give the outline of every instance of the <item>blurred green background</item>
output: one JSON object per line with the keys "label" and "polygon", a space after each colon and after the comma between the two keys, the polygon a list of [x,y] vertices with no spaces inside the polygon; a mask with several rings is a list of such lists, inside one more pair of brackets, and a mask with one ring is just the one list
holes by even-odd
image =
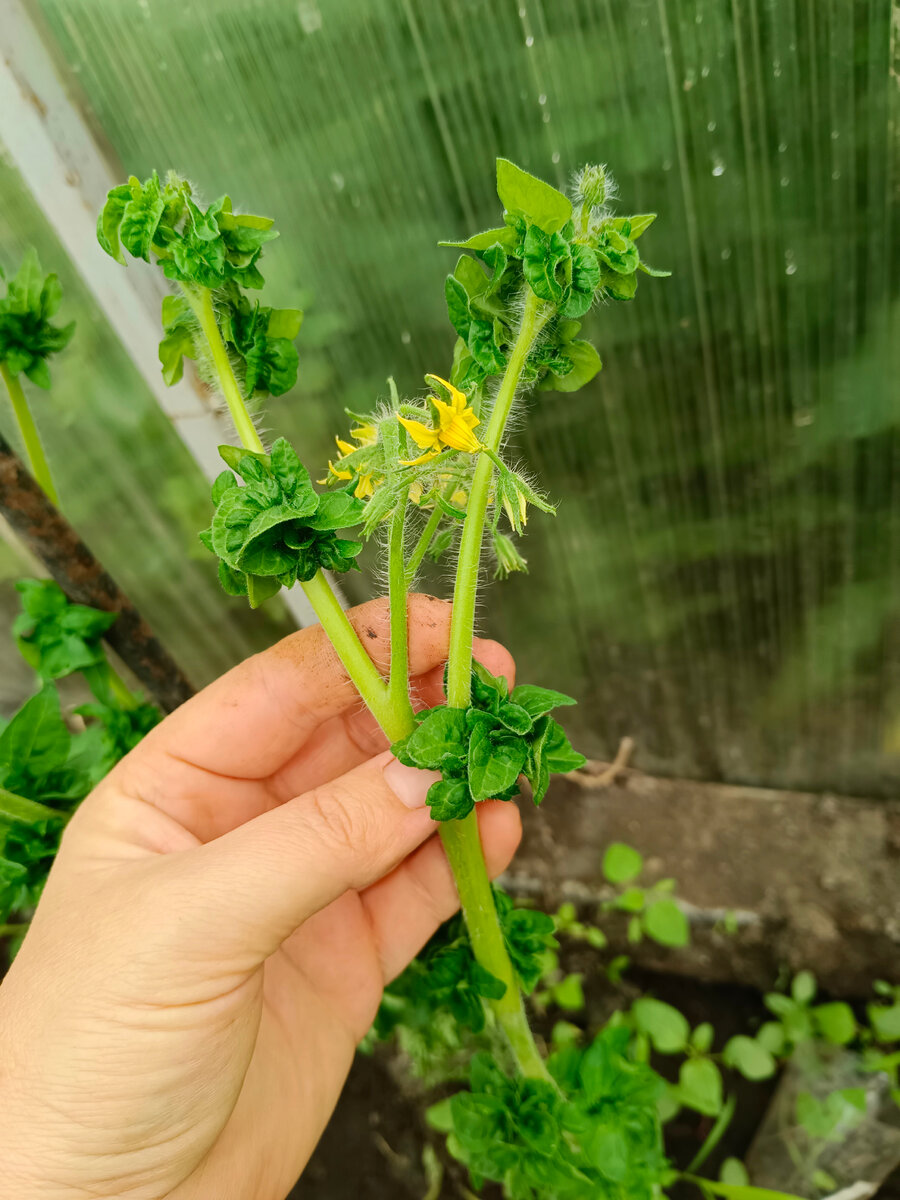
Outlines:
{"label": "blurred green background", "polygon": [[[443,310],[442,281],[455,259],[435,243],[497,223],[492,164],[499,153],[560,186],[587,160],[608,162],[618,182],[622,211],[659,212],[640,249],[672,279],[642,282],[634,303],[598,308],[588,320],[605,369],[582,393],[540,395],[515,437],[516,451],[560,503],[557,520],[534,516],[524,546],[532,572],[492,589],[482,606],[483,627],[515,650],[521,676],[572,692],[583,702],[569,724],[586,753],[608,756],[626,733],[638,741],[638,765],[668,774],[876,795],[895,794],[900,777],[900,243],[897,202],[900,186],[899,9],[885,0],[233,0],[41,0],[37,6],[87,112],[126,174],[175,167],[212,197],[227,190],[242,208],[273,214],[283,237],[266,251],[267,303],[305,305],[299,387],[271,405],[268,424],[301,444],[311,465],[326,460],[330,437],[347,426],[342,409],[370,407],[391,373],[412,394],[426,371],[446,373],[453,336]],[[72,269],[13,168],[0,160],[0,262],[9,267],[29,241],[62,277],[78,336],[54,370],[55,391],[35,407],[69,515],[199,683],[289,628],[283,614],[250,613],[218,591],[212,564],[194,537],[209,513],[203,480]],[[372,593],[371,580],[346,579],[354,600]],[[7,580],[22,568],[7,548],[0,565]],[[446,590],[446,570],[427,585]]]}

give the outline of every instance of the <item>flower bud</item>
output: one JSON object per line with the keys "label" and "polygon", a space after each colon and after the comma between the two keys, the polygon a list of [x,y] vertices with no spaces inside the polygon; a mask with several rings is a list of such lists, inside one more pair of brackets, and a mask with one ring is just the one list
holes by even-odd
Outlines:
{"label": "flower bud", "polygon": [[527,573],[527,560],[521,555],[512,539],[496,530],[493,533],[493,547],[497,564],[494,578],[504,579],[514,572],[520,572]]}
{"label": "flower bud", "polygon": [[577,188],[588,207],[600,207],[605,203],[607,192],[607,179],[605,169],[603,165],[598,164],[586,166],[582,171]]}

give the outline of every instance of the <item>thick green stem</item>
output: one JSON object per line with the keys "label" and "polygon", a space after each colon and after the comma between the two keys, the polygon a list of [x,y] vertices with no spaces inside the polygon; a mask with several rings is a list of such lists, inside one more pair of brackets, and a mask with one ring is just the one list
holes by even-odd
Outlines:
{"label": "thick green stem", "polygon": [[244,447],[253,451],[263,453],[265,449],[252,421],[233,371],[217,322],[211,293],[208,288],[181,284],[184,294],[199,323],[210,352],[215,369],[236,430]]}
{"label": "thick green stem", "polygon": [[[532,1037],[514,970],[507,951],[492,896],[478,830],[475,812],[463,820],[442,823],[441,838],[452,868],[477,962],[507,984],[504,995],[490,1004],[504,1030],[523,1075],[548,1079],[546,1068]],[[476,593],[486,514],[494,468],[490,455],[482,454],[476,466],[461,538],[451,623],[448,675],[448,704],[463,709],[470,704],[470,684]],[[499,449],[527,357],[551,310],[542,314],[540,300],[529,290],[519,331],[496,397],[484,442],[493,453]]]}
{"label": "thick green stem", "polygon": [[388,687],[392,709],[398,714],[408,709],[411,721],[412,711],[409,698],[409,681],[408,674],[409,662],[407,616],[407,577],[404,559],[404,530],[407,502],[405,496],[399,499],[390,520],[388,552],[390,628],[390,642],[391,650],[389,683]]}
{"label": "thick green stem", "polygon": [[491,1007],[506,1035],[520,1069],[526,1077],[547,1078],[546,1067],[532,1037],[518,984],[499,922],[481,845],[476,815],[474,811],[465,819],[443,822],[440,827],[440,836],[454,876],[464,916],[476,958],[482,966],[506,985],[506,990],[500,999],[490,1001]]}
{"label": "thick green stem", "polygon": [[[448,704],[465,709],[470,703],[470,682],[475,609],[485,518],[494,469],[490,456],[482,453],[476,466],[470,491],[460,544],[451,623],[448,677]],[[542,314],[542,302],[529,289],[522,320],[494,404],[484,443],[493,453],[499,450],[524,366],[536,338],[552,312],[549,308]]]}
{"label": "thick green stem", "polygon": [[108,679],[110,692],[120,708],[124,710],[131,710],[137,706],[137,699],[127,686],[124,681],[112,665],[107,664],[109,674]]}
{"label": "thick green stem", "polygon": [[391,741],[396,741],[408,735],[413,728],[412,711],[407,695],[404,702],[395,701],[388,686],[369,657],[323,574],[320,570],[310,581],[301,584],[318,618],[355,686]]}
{"label": "thick green stem", "polygon": [[58,508],[59,501],[40,438],[19,379],[10,372],[5,363],[0,362],[0,375],[3,379],[10,397],[14,413],[34,478],[52,503]]}

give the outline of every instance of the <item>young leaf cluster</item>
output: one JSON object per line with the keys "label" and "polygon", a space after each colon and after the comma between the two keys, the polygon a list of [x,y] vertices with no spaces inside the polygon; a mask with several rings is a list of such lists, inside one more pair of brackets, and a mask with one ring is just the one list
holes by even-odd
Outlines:
{"label": "young leaf cluster", "polygon": [[12,628],[21,655],[43,680],[54,680],[97,666],[106,661],[101,638],[116,620],[117,614],[70,602],[58,584],[51,580],[21,579],[14,584],[21,597],[22,610],[14,620]]}
{"label": "young leaf cluster", "polygon": [[[310,580],[320,568],[341,572],[353,568],[362,543],[337,537],[337,531],[360,523],[364,503],[345,490],[322,494],[316,493],[309,475],[289,443],[279,437],[268,455],[226,446],[220,447],[221,457],[233,469],[224,471],[215,480],[211,491],[215,510],[210,528],[199,534],[204,546],[219,557],[219,580],[227,593],[247,596],[254,609],[283,586]],[[241,487],[234,472],[244,481]]]}
{"label": "young leaf cluster", "polygon": [[430,1124],[448,1134],[448,1151],[467,1166],[476,1190],[488,1179],[501,1184],[509,1200],[622,1200],[655,1200],[673,1174],[665,1157],[656,1105],[666,1086],[651,1068],[628,1058],[629,1032],[623,1026],[607,1025],[584,1051],[572,1044],[551,1055],[547,1065],[554,1082],[526,1078],[510,1078],[487,1055],[477,1055],[472,1062],[469,1087],[429,1110]]}
{"label": "young leaf cluster", "polygon": [[192,303],[200,288],[213,293],[217,320],[245,397],[283,394],[297,382],[298,356],[293,344],[303,317],[298,309],[272,309],[246,297],[244,289],[256,291],[265,286],[259,264],[264,245],[278,236],[269,217],[234,213],[230,197],[224,195],[205,208],[199,205],[188,182],[171,172],[162,184],[156,172],[142,182],[132,175],[127,183],[113,188],[99,217],[97,232],[100,246],[123,266],[126,253],[150,263],[153,254],[167,279],[182,285],[183,295],[165,297],[162,308],[163,339],[158,350],[164,377],[169,386],[182,378],[184,357],[198,361],[206,369],[206,348]]}
{"label": "young leaf cluster", "polygon": [[[61,284],[55,274],[43,275],[35,248],[29,248],[17,273],[7,281],[5,295],[0,296],[0,362],[13,378],[23,373],[31,382],[44,389],[50,388],[49,356],[63,349],[69,342],[74,331],[74,321],[62,327],[53,324],[51,320],[58,310],[62,296]],[[0,281],[5,277],[0,269]]]}
{"label": "young leaf cluster", "polygon": [[555,310],[555,319],[532,351],[523,374],[523,383],[563,392],[578,390],[602,368],[600,358],[591,343],[577,338],[581,320],[597,299],[630,300],[636,292],[636,271],[660,275],[642,261],[635,240],[652,224],[655,214],[613,218],[606,203],[607,189],[602,168],[585,168],[576,187],[576,201],[504,159],[497,160],[497,191],[504,208],[504,225],[461,241],[441,243],[468,251],[444,283],[449,317],[458,335],[451,382],[465,389],[481,386],[486,379],[504,372],[514,338],[519,300],[524,285]]}
{"label": "young leaf cluster", "polygon": [[[504,984],[477,963],[463,916],[458,914],[442,926],[407,969],[388,987],[374,1028],[379,1037],[389,1037],[400,1025],[422,1028],[433,1024],[439,1013],[448,1012],[460,1026],[473,1033],[480,1033],[485,1027],[485,999],[499,999],[505,992]],[[526,994],[531,992],[541,975],[545,956],[557,949],[553,919],[539,910],[517,907],[511,896],[497,886],[492,891],[503,937],[519,983]]]}
{"label": "young leaf cluster", "polygon": [[548,714],[557,707],[576,703],[572,698],[551,690],[531,685],[517,685],[510,694],[505,678],[493,676],[482,664],[475,662],[472,674],[472,704],[466,709],[439,706],[416,714],[416,727],[408,737],[393,745],[392,751],[405,765],[440,771],[443,777],[429,788],[427,799],[433,819],[441,821],[465,818],[473,809],[476,802],[487,799],[508,800],[519,794],[519,776],[524,775],[530,783],[535,804],[540,804],[546,793],[551,773],[566,773],[584,765],[584,756],[573,750],[561,726]]}

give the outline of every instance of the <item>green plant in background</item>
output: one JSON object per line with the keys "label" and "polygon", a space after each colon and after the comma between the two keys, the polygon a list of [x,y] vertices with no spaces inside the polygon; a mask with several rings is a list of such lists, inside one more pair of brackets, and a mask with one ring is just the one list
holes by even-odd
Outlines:
{"label": "green plant in background", "polygon": [[[0,730],[0,934],[19,940],[41,892],[66,822],[85,794],[161,719],[159,710],[130,691],[109,660],[101,640],[118,615],[71,602],[53,580],[22,579],[15,584],[23,605],[12,630],[22,657],[35,672],[41,687]],[[43,276],[35,250],[28,252],[0,302],[0,368],[34,477],[50,500],[58,505],[57,491],[20,381],[22,375],[45,390],[51,385],[47,359],[69,343],[75,323],[58,329],[51,322],[63,295],[56,276]],[[74,733],[62,712],[56,682],[81,673],[96,701],[73,708],[72,720],[83,728]],[[15,915],[23,920],[6,924]]]}
{"label": "green plant in background", "polygon": [[[74,331],[74,321],[63,327],[54,326],[51,321],[61,304],[62,290],[56,274],[43,276],[36,251],[32,247],[26,254],[17,273],[7,281],[5,296],[0,296],[0,374],[6,387],[34,477],[52,502],[58,505],[58,499],[38,431],[28,406],[21,380],[23,375],[40,388],[50,389],[48,358],[68,345]],[[0,268],[0,282],[5,277]]]}
{"label": "green plant in background", "polygon": [[[131,692],[108,660],[100,638],[116,619],[116,615],[69,602],[56,582],[31,580],[17,582],[24,608],[12,626],[21,653],[40,679],[41,686],[0,731],[0,923],[18,914],[22,922],[0,925],[0,932],[19,939],[27,926],[27,917],[39,898],[64,827],[79,802],[162,717],[158,709]],[[72,709],[72,721],[82,726],[74,733],[62,712],[56,682],[81,673],[97,700]]]}

